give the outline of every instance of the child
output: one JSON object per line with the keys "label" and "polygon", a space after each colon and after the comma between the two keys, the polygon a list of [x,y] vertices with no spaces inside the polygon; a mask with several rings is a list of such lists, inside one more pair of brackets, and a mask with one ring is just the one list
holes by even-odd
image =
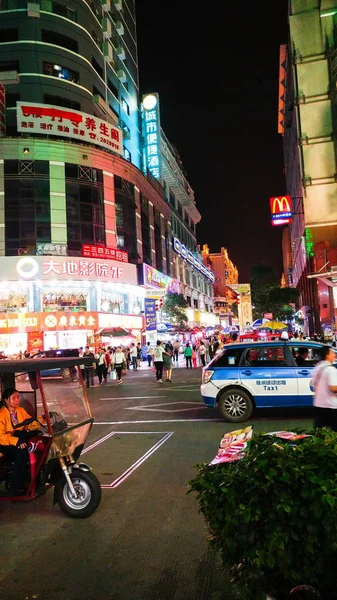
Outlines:
{"label": "child", "polygon": [[192,354],[192,358],[193,368],[197,368],[197,357],[196,346],[193,346]]}

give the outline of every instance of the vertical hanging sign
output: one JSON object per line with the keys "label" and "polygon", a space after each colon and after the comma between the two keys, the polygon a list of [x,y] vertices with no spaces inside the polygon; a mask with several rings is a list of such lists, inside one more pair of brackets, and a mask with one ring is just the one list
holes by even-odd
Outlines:
{"label": "vertical hanging sign", "polygon": [[145,155],[145,169],[151,173],[153,177],[161,182],[162,181],[161,158],[161,132],[160,121],[159,98],[157,92],[143,96],[142,101],[143,139],[144,137]]}

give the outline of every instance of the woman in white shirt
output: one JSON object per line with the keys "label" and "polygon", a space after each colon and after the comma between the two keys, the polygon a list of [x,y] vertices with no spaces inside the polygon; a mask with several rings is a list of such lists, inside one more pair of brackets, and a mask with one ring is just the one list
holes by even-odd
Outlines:
{"label": "woman in white shirt", "polygon": [[123,366],[126,362],[126,358],[123,352],[121,347],[119,346],[116,351],[113,358],[113,367],[116,371],[118,380],[118,384],[122,384],[122,374]]}

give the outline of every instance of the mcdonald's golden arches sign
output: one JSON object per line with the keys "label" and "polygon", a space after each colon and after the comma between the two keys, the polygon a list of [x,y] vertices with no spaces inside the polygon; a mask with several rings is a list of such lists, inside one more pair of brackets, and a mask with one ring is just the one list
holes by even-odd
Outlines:
{"label": "mcdonald's golden arches sign", "polygon": [[292,209],[292,201],[290,196],[279,196],[270,198],[270,202],[271,220],[273,226],[285,225],[291,223],[293,214]]}

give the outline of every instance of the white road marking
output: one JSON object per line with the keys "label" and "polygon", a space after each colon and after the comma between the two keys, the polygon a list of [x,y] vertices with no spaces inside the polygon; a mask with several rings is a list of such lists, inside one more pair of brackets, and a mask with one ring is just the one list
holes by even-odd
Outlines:
{"label": "white road marking", "polygon": [[207,422],[220,422],[225,423],[224,419],[172,419],[170,420],[145,420],[123,421],[108,421],[110,422],[104,421],[94,422],[93,425],[123,425],[144,424],[154,424],[177,423],[183,423],[196,422],[200,423]]}
{"label": "white road marking", "polygon": [[[147,405],[131,407],[126,407],[126,410],[142,411],[167,412],[175,413],[180,412],[189,411],[192,407],[174,409],[169,407],[173,405],[192,405],[194,410],[200,410],[205,408],[204,402],[182,401],[172,401],[174,402],[151,404],[152,405]],[[166,408],[158,408],[164,406]]]}
{"label": "white road marking", "polygon": [[108,485],[101,485],[101,488],[106,489],[114,489],[118,487],[122,483],[138,468],[151,456],[172,436],[174,432],[169,432],[153,446],[141,457],[132,465],[121,475],[110,484]]}
{"label": "white road marking", "polygon": [[166,396],[161,395],[157,395],[155,396],[144,396],[136,397],[138,396],[126,397],[107,397],[101,398],[98,400],[123,400],[138,399],[142,399],[161,398],[165,398]]}
{"label": "white road marking", "polygon": [[112,432],[111,432],[102,438],[101,438],[86,448],[82,451],[81,455],[84,454],[90,450],[94,448],[103,442],[115,435],[115,431],[114,431]]}

